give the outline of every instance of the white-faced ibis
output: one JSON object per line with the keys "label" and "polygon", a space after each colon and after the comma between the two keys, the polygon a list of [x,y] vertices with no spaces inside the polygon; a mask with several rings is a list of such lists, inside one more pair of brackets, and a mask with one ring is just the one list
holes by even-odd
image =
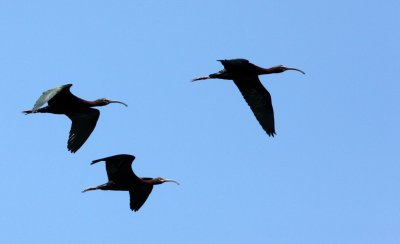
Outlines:
{"label": "white-faced ibis", "polygon": [[294,70],[305,74],[303,71],[295,68],[291,68],[280,65],[269,68],[263,68],[255,65],[244,59],[234,59],[230,60],[219,60],[224,67],[224,69],[216,73],[196,78],[191,81],[194,81],[208,79],[218,79],[233,80],[233,81],[239,89],[242,95],[250,107],[258,121],[269,136],[274,136],[275,134],[274,116],[272,103],[270,94],[262,84],[258,77],[259,75],[277,73],[281,73],[288,70]]}
{"label": "white-faced ibis", "polygon": [[[127,104],[119,101],[115,101],[104,98],[93,101],[88,101],[75,96],[70,91],[71,84],[67,84],[62,86],[51,89],[43,93],[36,102],[31,110],[22,111],[26,114],[37,113],[44,113],[63,114],[67,116],[72,122],[67,146],[68,150],[74,153],[84,144],[96,126],[100,114],[99,110],[90,107],[103,106],[113,103],[119,103],[127,106]],[[46,102],[49,106],[42,107]]]}
{"label": "white-faced ibis", "polygon": [[101,161],[105,161],[107,174],[108,178],[108,182],[104,184],[94,187],[90,187],[82,191],[83,192],[94,190],[106,190],[125,191],[129,191],[130,197],[130,209],[133,211],[138,211],[145,202],[150,194],[152,190],[154,185],[162,184],[166,182],[173,182],[179,185],[177,181],[170,179],[165,179],[161,177],[153,178],[144,177],[142,178],[137,177],[132,170],[131,166],[133,161],[135,158],[133,155],[121,154],[95,160],[90,164],[94,164]]}

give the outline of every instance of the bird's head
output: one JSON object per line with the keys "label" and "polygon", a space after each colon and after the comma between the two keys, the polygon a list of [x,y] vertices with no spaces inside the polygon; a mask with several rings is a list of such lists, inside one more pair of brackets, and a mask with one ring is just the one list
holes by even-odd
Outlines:
{"label": "bird's head", "polygon": [[154,185],[162,184],[166,182],[172,182],[178,184],[176,185],[180,185],[179,182],[176,181],[172,179],[167,179],[160,177],[156,177],[158,178],[153,179]]}
{"label": "bird's head", "polygon": [[297,71],[303,74],[305,74],[305,72],[299,69],[287,67],[282,65],[278,65],[278,66],[271,67],[269,70],[272,72],[270,73],[280,73],[284,72],[288,70],[292,70]]}
{"label": "bird's head", "polygon": [[118,103],[122,104],[126,106],[129,106],[125,103],[120,101],[112,100],[110,100],[106,98],[100,98],[102,99],[97,99],[95,102],[97,106],[103,106],[107,105],[111,103]]}

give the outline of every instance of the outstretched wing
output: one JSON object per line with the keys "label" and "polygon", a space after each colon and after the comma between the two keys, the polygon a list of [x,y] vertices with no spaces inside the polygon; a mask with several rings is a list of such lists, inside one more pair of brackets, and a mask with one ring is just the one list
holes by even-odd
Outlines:
{"label": "outstretched wing", "polygon": [[229,74],[234,76],[246,74],[254,74],[259,68],[259,67],[249,62],[248,60],[244,59],[232,59],[230,60],[219,60]]}
{"label": "outstretched wing", "polygon": [[51,103],[50,100],[54,98],[56,95],[61,96],[66,96],[70,94],[72,95],[70,92],[69,88],[73,85],[71,84],[65,84],[67,85],[60,86],[49,90],[42,93],[42,94],[38,99],[34,105],[32,112],[35,112],[46,103],[48,102]]}
{"label": "outstretched wing", "polygon": [[112,181],[116,183],[126,183],[128,184],[133,181],[141,181],[133,172],[131,167],[132,163],[135,158],[133,155],[121,154],[120,155],[116,155],[92,161],[92,164],[102,161],[105,161],[106,165],[106,169],[109,181]]}
{"label": "outstretched wing", "polygon": [[275,136],[274,115],[273,108],[271,99],[271,95],[261,83],[258,76],[251,76],[251,78],[244,79],[234,79],[234,82],[239,89],[244,98],[250,107],[259,123],[269,136]]}
{"label": "outstretched wing", "polygon": [[250,64],[251,64],[247,59],[243,59],[239,58],[240,59],[234,59],[226,60],[228,59],[222,60],[218,60],[224,67],[225,68],[229,71],[235,70],[238,69],[242,69],[242,68],[247,66]]}
{"label": "outstretched wing", "polygon": [[141,184],[137,186],[133,189],[134,190],[129,191],[130,197],[130,209],[135,212],[138,211],[145,202],[152,191],[153,187],[153,185],[149,184]]}
{"label": "outstretched wing", "polygon": [[86,141],[93,131],[96,126],[100,114],[99,110],[91,108],[86,108],[88,109],[81,110],[77,112],[65,114],[70,118],[72,123],[69,135],[68,144],[68,149],[71,153],[75,153]]}

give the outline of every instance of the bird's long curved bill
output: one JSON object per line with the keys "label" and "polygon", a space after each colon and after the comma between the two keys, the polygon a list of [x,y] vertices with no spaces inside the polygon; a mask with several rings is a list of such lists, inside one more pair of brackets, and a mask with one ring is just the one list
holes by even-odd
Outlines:
{"label": "bird's long curved bill", "polygon": [[120,101],[112,100],[111,99],[110,103],[117,103],[125,105],[126,107],[129,106],[125,103]]}
{"label": "bird's long curved bill", "polygon": [[178,184],[176,185],[180,185],[180,183],[175,180],[171,179],[165,179],[165,182],[172,182]]}
{"label": "bird's long curved bill", "polygon": [[196,81],[201,80],[209,79],[211,77],[207,76],[203,76],[196,78],[192,79],[192,82]]}
{"label": "bird's long curved bill", "polygon": [[292,70],[297,71],[303,74],[305,74],[305,72],[299,69],[293,68],[287,68],[287,70]]}

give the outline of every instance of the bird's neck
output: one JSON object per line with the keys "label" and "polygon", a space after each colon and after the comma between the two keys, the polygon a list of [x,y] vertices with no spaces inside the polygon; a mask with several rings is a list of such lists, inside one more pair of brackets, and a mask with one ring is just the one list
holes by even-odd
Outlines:
{"label": "bird's neck", "polygon": [[99,102],[98,100],[90,101],[82,99],[80,99],[82,104],[84,104],[88,107],[91,107],[102,106]]}
{"label": "bird's neck", "polygon": [[150,178],[142,178],[142,180],[143,182],[148,184],[155,185],[161,184],[161,182],[156,179]]}
{"label": "bird's neck", "polygon": [[259,75],[268,74],[277,73],[281,73],[282,71],[282,69],[278,67],[264,68],[258,67],[258,71]]}

